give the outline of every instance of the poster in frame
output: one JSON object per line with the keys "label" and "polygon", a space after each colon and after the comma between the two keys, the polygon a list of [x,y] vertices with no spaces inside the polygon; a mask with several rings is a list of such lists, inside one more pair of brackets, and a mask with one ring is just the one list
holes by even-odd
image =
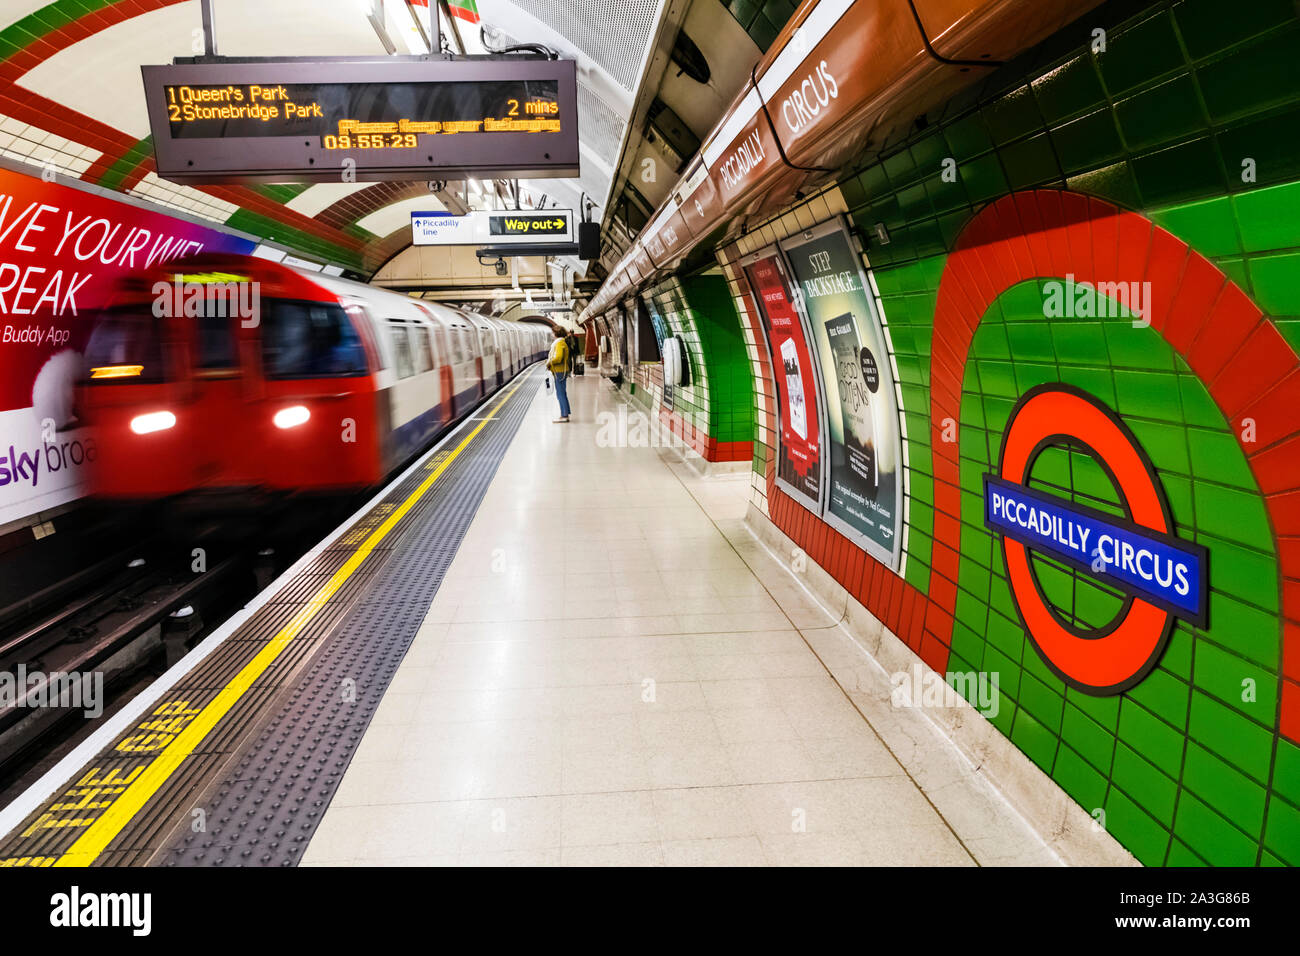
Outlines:
{"label": "poster in frame", "polygon": [[777,428],[775,479],[777,486],[815,514],[822,515],[825,498],[825,465],[826,433],[825,394],[806,322],[794,303],[789,269],[776,245],[771,245],[740,260],[762,327],[774,379]]}
{"label": "poster in frame", "polygon": [[795,301],[807,324],[825,388],[826,412],[826,479],[825,520],[881,562],[896,570],[900,564],[903,504],[903,458],[899,395],[886,331],[856,242],[840,216],[779,242],[790,266]]}

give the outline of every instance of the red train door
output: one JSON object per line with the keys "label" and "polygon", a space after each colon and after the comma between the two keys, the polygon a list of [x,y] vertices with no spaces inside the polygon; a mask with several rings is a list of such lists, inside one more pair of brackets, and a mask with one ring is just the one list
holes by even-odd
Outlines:
{"label": "red train door", "polygon": [[194,319],[188,389],[194,400],[191,407],[198,440],[192,444],[196,487],[212,485],[224,488],[253,487],[261,481],[258,462],[264,438],[258,431],[258,408],[260,376],[256,367],[250,369],[248,356],[254,341],[240,335],[238,316],[216,313],[228,310],[207,309],[205,314]]}

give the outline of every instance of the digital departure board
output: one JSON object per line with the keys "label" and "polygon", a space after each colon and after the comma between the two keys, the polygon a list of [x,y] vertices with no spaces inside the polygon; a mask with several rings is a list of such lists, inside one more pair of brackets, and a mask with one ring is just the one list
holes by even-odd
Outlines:
{"label": "digital departure board", "polygon": [[394,57],[383,60],[228,60],[142,67],[159,176],[184,183],[367,181],[480,177],[567,177],[579,174],[575,63],[571,61],[524,57],[474,57],[454,60]]}

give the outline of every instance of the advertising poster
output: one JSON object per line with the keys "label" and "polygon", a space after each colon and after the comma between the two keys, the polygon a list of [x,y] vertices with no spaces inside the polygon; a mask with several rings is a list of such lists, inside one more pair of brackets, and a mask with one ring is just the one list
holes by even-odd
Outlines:
{"label": "advertising poster", "polygon": [[629,331],[625,305],[620,305],[615,312],[616,316],[619,363],[625,369],[625,375],[630,375],[631,356]]}
{"label": "advertising poster", "polygon": [[662,355],[663,342],[667,334],[664,319],[658,310],[651,295],[643,296],[643,301],[651,322],[655,337]]}
{"label": "advertising poster", "polygon": [[901,529],[901,440],[895,384],[885,337],[870,289],[866,286],[859,259],[843,226],[835,219],[780,244],[789,259],[801,302],[808,320],[826,388],[829,459],[828,521],[855,539],[880,560],[897,569]]}
{"label": "advertising poster", "polygon": [[820,515],[822,499],[822,415],[815,369],[804,326],[794,306],[779,254],[774,250],[762,253],[743,268],[761,312],[776,380],[780,427],[775,480],[791,495]]}
{"label": "advertising poster", "polygon": [[81,366],[82,351],[96,315],[117,278],[130,270],[206,250],[252,252],[254,242],[78,189],[0,168],[0,526],[80,497],[85,463],[97,454],[93,443],[73,417],[73,388]]}

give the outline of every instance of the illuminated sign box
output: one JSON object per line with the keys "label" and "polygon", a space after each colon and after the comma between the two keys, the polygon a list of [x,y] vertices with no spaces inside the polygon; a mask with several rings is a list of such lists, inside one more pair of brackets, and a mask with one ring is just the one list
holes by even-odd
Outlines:
{"label": "illuminated sign box", "polygon": [[488,213],[489,234],[494,242],[517,237],[528,237],[541,236],[568,241],[572,241],[571,215],[566,211],[553,210],[540,213]]}
{"label": "illuminated sign box", "polygon": [[233,59],[141,67],[159,176],[182,183],[327,182],[441,179],[578,177],[579,171],[575,62],[511,56],[449,60],[414,58],[310,60]]}
{"label": "illuminated sign box", "polygon": [[500,212],[476,211],[459,217],[440,212],[411,212],[413,245],[507,245],[532,243],[540,239],[556,242],[573,242],[574,229],[572,211],[554,209],[542,211],[514,211]]}

